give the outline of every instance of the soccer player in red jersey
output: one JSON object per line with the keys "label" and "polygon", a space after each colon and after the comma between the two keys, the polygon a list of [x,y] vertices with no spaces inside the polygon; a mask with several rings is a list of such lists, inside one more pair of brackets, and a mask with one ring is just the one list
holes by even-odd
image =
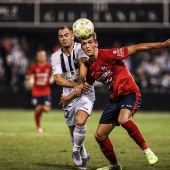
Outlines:
{"label": "soccer player in red jersey", "polygon": [[[121,125],[125,129],[126,129],[129,135],[136,143],[141,149],[146,156],[149,164],[153,165],[159,160],[151,150],[146,142],[139,129],[132,119],[136,111],[140,108],[141,100],[141,93],[132,76],[125,65],[123,59],[127,58],[128,56],[137,52],[142,51],[170,47],[170,39],[164,42],[158,43],[143,43],[119,48],[105,49],[98,49],[98,44],[97,40],[96,33],[95,33],[87,39],[81,39],[81,45],[83,50],[89,57],[89,67],[90,77],[95,80],[103,83],[107,85],[110,91],[110,101],[105,107],[101,117],[99,123],[97,130],[95,134],[95,138],[99,145],[101,150],[110,163],[111,164],[102,168],[98,168],[97,170],[122,170],[121,166],[118,162],[116,155],[114,151],[112,143],[109,138],[110,132],[117,126]],[[61,102],[65,104],[66,102],[72,100],[64,95],[61,99]],[[78,91],[73,92],[78,95],[80,93],[78,89]]]}
{"label": "soccer player in red jersey", "polygon": [[148,161],[151,165],[155,164],[158,160],[158,159],[149,147],[137,126],[132,119],[135,113],[139,109],[141,102],[141,95],[140,90],[136,84],[132,76],[125,65],[123,59],[127,58],[128,56],[137,52],[142,51],[162,48],[166,48],[170,47],[170,39],[164,42],[156,43],[143,43],[119,48],[105,49],[98,49],[98,44],[96,34],[95,32],[91,37],[87,39],[81,40],[81,46],[84,51],[89,57],[89,68],[91,76],[96,80],[103,83],[107,85],[110,91],[110,102],[106,105],[101,117],[95,136],[96,140],[100,146],[101,150],[110,163],[110,165],[103,168],[99,168],[96,170],[121,170],[122,168],[117,159],[114,151],[113,146],[108,136],[115,126],[121,125],[125,129],[126,129],[130,137],[132,138],[145,154]]}
{"label": "soccer player in red jersey", "polygon": [[51,93],[50,84],[53,83],[52,67],[51,66],[46,60],[47,60],[47,56],[45,51],[41,50],[42,51],[38,51],[36,55],[36,63],[32,64],[29,69],[26,75],[26,79],[31,81],[32,77],[34,81],[32,89],[32,98],[31,103],[32,101],[33,106],[35,106],[35,111],[34,115],[36,126],[38,132],[42,134],[43,130],[40,123],[41,121],[42,113],[45,112],[49,112],[51,108]]}

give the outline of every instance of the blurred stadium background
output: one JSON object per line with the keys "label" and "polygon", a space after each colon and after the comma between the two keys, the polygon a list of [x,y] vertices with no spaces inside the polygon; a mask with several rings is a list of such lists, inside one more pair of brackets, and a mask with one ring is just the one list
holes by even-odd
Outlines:
{"label": "blurred stadium background", "polygon": [[[86,0],[31,0],[27,1],[23,0],[0,0],[0,95],[0,108],[31,108],[30,99],[30,91],[26,91],[23,84],[26,71],[30,63],[34,60],[35,52],[39,49],[47,50],[49,63],[51,54],[59,48],[57,34],[59,27],[66,25],[71,27],[74,21],[82,17],[88,18],[94,23],[97,34],[100,47],[105,48],[115,47],[144,42],[149,42],[164,41],[170,37],[170,0],[154,0],[150,1],[146,0]],[[170,49],[162,49],[148,52],[142,52],[129,57],[125,62],[133,75],[142,92],[142,105],[141,110],[160,111],[158,110],[166,111],[170,110]],[[108,100],[108,92],[105,86],[95,82],[96,90],[96,99],[94,109],[102,109],[104,105]],[[54,84],[52,86],[53,108],[59,108],[58,104],[61,92],[61,88]]]}

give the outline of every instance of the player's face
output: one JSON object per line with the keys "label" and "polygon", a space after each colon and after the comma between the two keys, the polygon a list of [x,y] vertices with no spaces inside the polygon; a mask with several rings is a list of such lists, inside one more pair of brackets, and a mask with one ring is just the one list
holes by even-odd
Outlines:
{"label": "player's face", "polygon": [[97,42],[92,35],[91,37],[85,40],[81,40],[81,46],[84,51],[85,52],[87,56],[91,57],[95,56],[96,48],[98,47],[98,43]]}
{"label": "player's face", "polygon": [[74,35],[72,33],[68,28],[64,28],[63,30],[59,30],[58,35],[59,42],[62,47],[66,48],[70,47],[73,43],[74,39]]}
{"label": "player's face", "polygon": [[37,52],[37,54],[36,59],[38,63],[45,63],[47,59],[47,56],[45,51],[41,51]]}

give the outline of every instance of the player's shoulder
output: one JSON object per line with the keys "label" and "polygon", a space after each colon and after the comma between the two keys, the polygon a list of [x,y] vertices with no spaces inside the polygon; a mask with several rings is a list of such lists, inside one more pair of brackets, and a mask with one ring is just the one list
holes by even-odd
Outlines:
{"label": "player's shoulder", "polygon": [[34,62],[30,64],[30,68],[36,68],[38,64],[36,63],[38,62]]}
{"label": "player's shoulder", "polygon": [[46,65],[46,67],[51,67],[51,64],[47,62]]}
{"label": "player's shoulder", "polygon": [[75,42],[74,42],[74,50],[80,50],[81,48],[81,43]]}
{"label": "player's shoulder", "polygon": [[76,56],[80,56],[78,58],[86,57],[89,58],[85,53],[81,47],[81,43],[75,42],[74,47],[74,51],[76,55]]}
{"label": "player's shoulder", "polygon": [[100,58],[104,56],[105,56],[106,52],[108,52],[108,49],[99,49],[98,52],[98,57]]}
{"label": "player's shoulder", "polygon": [[52,53],[51,57],[52,59],[60,56],[62,52],[62,49],[60,47],[58,50],[53,53]]}
{"label": "player's shoulder", "polygon": [[111,48],[107,49],[101,49],[97,50],[100,52],[98,52],[100,56],[101,55],[102,56],[108,54],[114,54],[112,55],[116,54],[119,49],[120,48]]}

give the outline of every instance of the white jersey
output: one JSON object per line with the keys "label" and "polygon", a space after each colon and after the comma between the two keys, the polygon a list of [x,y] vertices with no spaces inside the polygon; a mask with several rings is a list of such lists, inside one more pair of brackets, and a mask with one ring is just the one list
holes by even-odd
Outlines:
{"label": "white jersey", "polygon": [[[79,76],[79,67],[77,63],[75,61],[80,59],[81,58],[85,57],[89,58],[88,57],[84,52],[81,47],[81,44],[76,42],[74,43],[74,47],[72,51],[70,56],[67,56],[63,53],[61,48],[56,51],[56,52],[52,54],[51,61],[52,66],[53,70],[53,75],[60,74],[61,74],[63,78],[73,82],[78,82]],[[63,87],[63,95],[67,95],[71,93],[73,89],[74,88],[71,88]],[[92,85],[88,92],[86,93],[87,95],[89,91],[90,92],[94,92],[94,86]],[[72,100],[70,104],[76,101],[78,97],[73,100]]]}

